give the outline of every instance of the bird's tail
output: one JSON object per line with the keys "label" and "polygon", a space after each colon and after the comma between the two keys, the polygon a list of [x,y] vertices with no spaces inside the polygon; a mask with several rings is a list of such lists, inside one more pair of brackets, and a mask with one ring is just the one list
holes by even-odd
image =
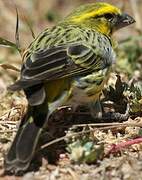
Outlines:
{"label": "bird's tail", "polygon": [[36,148],[38,143],[39,138],[42,131],[42,128],[45,123],[45,122],[47,119],[48,110],[44,111],[41,111],[41,108],[36,106],[34,107],[30,107],[26,115],[22,120],[20,125],[18,131],[5,159],[5,164],[4,162],[5,167],[5,171],[8,172],[12,173],[17,174],[20,172],[23,172],[27,170],[35,153]]}

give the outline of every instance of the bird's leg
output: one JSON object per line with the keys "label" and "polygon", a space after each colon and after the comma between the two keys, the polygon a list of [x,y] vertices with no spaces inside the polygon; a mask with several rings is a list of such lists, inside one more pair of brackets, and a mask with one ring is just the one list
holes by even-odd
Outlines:
{"label": "bird's leg", "polygon": [[99,99],[93,102],[89,103],[90,112],[92,116],[92,117],[96,119],[97,117],[97,119],[101,119],[102,117],[102,107]]}

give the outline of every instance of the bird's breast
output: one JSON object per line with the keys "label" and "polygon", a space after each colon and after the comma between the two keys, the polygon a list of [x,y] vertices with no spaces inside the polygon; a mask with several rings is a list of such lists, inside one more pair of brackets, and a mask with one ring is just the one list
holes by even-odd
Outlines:
{"label": "bird's breast", "polygon": [[106,83],[109,77],[109,75],[110,69],[104,69],[97,72],[94,72],[88,75],[83,76],[74,78],[74,80],[72,84],[72,92],[69,99],[70,104],[81,104],[88,103],[92,101],[94,101],[98,99],[103,88],[105,83]]}

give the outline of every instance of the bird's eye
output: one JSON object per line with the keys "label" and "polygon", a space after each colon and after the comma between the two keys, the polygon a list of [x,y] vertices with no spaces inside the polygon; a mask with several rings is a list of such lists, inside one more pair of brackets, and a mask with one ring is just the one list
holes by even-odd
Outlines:
{"label": "bird's eye", "polygon": [[111,21],[114,17],[114,15],[110,13],[107,13],[103,16],[109,21]]}

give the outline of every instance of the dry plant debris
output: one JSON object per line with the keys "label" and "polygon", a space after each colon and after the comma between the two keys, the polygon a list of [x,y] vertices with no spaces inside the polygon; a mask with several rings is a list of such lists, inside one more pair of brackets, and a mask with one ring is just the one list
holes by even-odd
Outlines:
{"label": "dry plant debris", "polygon": [[[3,176],[3,164],[4,156],[17,130],[19,121],[26,111],[27,103],[23,93],[21,92],[13,94],[7,91],[6,87],[14,81],[19,75],[17,72],[21,65],[21,55],[16,51],[17,45],[10,40],[12,39],[7,30],[3,30],[8,37],[9,41],[4,38],[0,38],[0,45],[13,46],[13,49],[7,49],[1,48],[0,59],[0,114],[0,172],[2,180],[10,180],[15,179],[32,180],[67,180],[65,179],[74,180],[82,179],[89,180],[96,179],[115,180],[124,179],[141,180],[142,174],[142,77],[142,42],[142,34],[137,23],[136,28],[137,33],[128,31],[128,35],[134,33],[132,37],[125,37],[126,34],[120,33],[121,40],[117,49],[118,59],[117,63],[114,68],[114,71],[120,76],[117,76],[112,73],[108,85],[104,91],[101,99],[105,112],[118,112],[124,115],[129,114],[129,119],[124,122],[116,121],[119,119],[115,119],[116,122],[95,122],[89,117],[89,113],[86,107],[79,108],[77,112],[73,114],[68,108],[64,108],[54,114],[49,123],[49,127],[45,132],[42,150],[46,156],[49,153],[55,148],[55,152],[58,156],[58,160],[55,165],[49,164],[46,157],[42,156],[42,164],[38,171],[26,173],[23,177],[7,176]],[[25,38],[27,42],[32,40],[31,31],[34,37],[32,30],[34,26],[34,32],[39,32],[47,22],[49,26],[59,20],[59,9],[62,9],[61,15],[62,17],[64,7],[70,6],[66,11],[72,7],[73,5],[72,1],[61,1],[61,5],[58,1],[48,1],[42,0],[42,4],[46,4],[49,9],[48,13],[43,7],[45,16],[43,16],[42,5],[39,6],[39,1],[31,1],[30,8],[28,5],[29,1],[22,2],[18,0],[14,0],[23,13],[27,6],[31,15],[31,7],[38,7],[37,12],[34,12],[37,23],[31,17],[27,18],[28,22],[20,16],[18,20],[22,25],[21,31],[23,32],[23,41],[22,48],[23,50],[26,43]],[[0,20],[0,24],[2,28],[13,29],[15,26],[16,12],[15,15],[8,1],[0,1],[0,7],[3,7],[2,16],[2,20]],[[137,2],[141,7],[141,2],[139,1],[135,2],[133,7],[133,0],[131,3],[125,2],[126,6],[129,10],[132,3],[133,8],[132,11],[138,7]],[[46,133],[51,133],[51,139],[46,140]],[[140,23],[140,13],[134,13]],[[82,3],[83,0],[77,0],[74,4]],[[123,5],[123,1],[117,1],[118,5]],[[31,29],[27,34],[27,23],[30,23],[28,29]],[[53,9],[58,9],[58,13],[53,13]],[[7,12],[8,16],[3,12]]]}

